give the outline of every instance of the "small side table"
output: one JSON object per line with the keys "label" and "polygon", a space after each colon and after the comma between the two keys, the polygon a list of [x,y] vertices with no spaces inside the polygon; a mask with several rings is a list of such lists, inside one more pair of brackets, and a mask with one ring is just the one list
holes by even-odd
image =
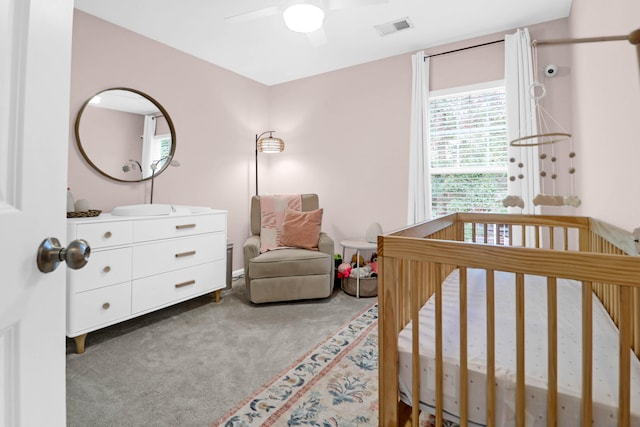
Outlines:
{"label": "small side table", "polygon": [[[343,247],[343,252],[342,256],[344,262],[345,258],[345,249],[347,248],[356,249],[356,267],[359,268],[360,266],[360,250],[377,250],[377,243],[371,243],[367,241],[363,240],[341,240],[340,243]],[[356,277],[356,297],[359,298],[360,296],[360,277]]]}

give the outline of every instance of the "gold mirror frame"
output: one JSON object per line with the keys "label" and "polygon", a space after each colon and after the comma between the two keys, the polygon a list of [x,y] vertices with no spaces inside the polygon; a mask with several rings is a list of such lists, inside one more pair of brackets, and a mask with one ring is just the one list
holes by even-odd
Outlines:
{"label": "gold mirror frame", "polygon": [[[89,97],[82,106],[77,115],[75,123],[75,135],[78,148],[82,156],[89,165],[96,171],[105,177],[115,181],[129,183],[146,181],[158,176],[169,166],[175,153],[176,145],[176,137],[174,125],[168,113],[160,103],[147,94],[135,89],[124,87],[113,87],[101,91]],[[90,104],[91,100],[95,97],[110,91],[128,91],[136,94],[151,102],[160,112],[166,121],[171,139],[171,146],[170,151],[162,165],[152,176],[142,177],[138,179],[122,179],[112,175],[97,165],[95,161],[90,158],[82,143],[82,139],[80,135],[80,128],[82,116],[86,109]],[[127,163],[129,159],[123,159],[123,164]],[[90,143],[86,139],[85,134],[85,145]]]}

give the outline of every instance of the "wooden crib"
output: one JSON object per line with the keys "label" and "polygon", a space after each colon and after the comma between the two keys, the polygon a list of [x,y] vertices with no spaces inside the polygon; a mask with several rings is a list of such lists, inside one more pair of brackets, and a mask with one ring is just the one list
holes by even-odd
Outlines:
{"label": "wooden crib", "polygon": [[[582,318],[575,319],[581,330],[581,360],[574,361],[581,371],[581,391],[578,395],[580,425],[592,426],[593,362],[592,300],[594,292],[619,330],[619,370],[610,374],[619,376],[617,415],[619,426],[631,426],[631,363],[640,352],[640,259],[631,233],[589,218],[564,216],[469,214],[458,213],[425,222],[378,238],[379,278],[379,383],[380,397],[379,418],[381,426],[416,425],[420,412],[420,405],[407,406],[399,397],[399,334],[411,321],[411,402],[420,402],[420,357],[417,350],[420,342],[419,310],[433,296],[435,311],[435,357],[434,415],[437,427],[443,424],[444,415],[442,333],[442,283],[452,271],[458,270],[465,279],[467,269],[487,270],[486,293],[486,379],[486,407],[486,425],[495,426],[496,382],[495,314],[493,280],[493,272],[511,272],[515,278],[515,356],[517,373],[515,377],[515,425],[524,427],[526,406],[525,361],[525,275],[545,276],[546,280],[548,376],[545,380],[547,426],[558,426],[558,360],[556,279],[573,279],[580,288]],[[466,283],[461,279],[459,297],[459,403],[459,424],[467,426],[469,399],[467,362],[467,306]]]}

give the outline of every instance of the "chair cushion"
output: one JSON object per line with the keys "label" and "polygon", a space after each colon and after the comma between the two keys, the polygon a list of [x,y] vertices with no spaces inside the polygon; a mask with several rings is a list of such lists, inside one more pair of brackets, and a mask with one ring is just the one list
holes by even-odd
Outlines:
{"label": "chair cushion", "polygon": [[281,248],[261,254],[256,257],[249,260],[249,274],[251,279],[270,277],[296,276],[313,275],[330,274],[333,260],[328,254],[322,252],[296,248]]}
{"label": "chair cushion", "polygon": [[323,208],[307,212],[296,211],[291,209],[287,209],[284,218],[280,240],[281,246],[287,246],[314,250],[318,250],[318,244],[321,227],[323,212]]}
{"label": "chair cushion", "polygon": [[[252,196],[251,201],[250,230],[252,235],[260,235],[261,229],[261,196]],[[302,194],[302,211],[307,211],[314,210],[319,208],[318,194]]]}
{"label": "chair cushion", "polygon": [[288,301],[321,298],[326,298],[332,295],[333,287],[330,280],[330,275],[311,275],[309,276],[298,276],[266,278],[256,279],[251,281],[251,290],[248,298],[254,303],[258,304],[262,303]]}

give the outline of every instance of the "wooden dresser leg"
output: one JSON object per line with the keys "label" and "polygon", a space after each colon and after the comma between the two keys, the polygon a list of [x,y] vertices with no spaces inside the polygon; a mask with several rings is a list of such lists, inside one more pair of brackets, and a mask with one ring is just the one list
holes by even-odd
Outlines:
{"label": "wooden dresser leg", "polygon": [[214,291],[214,302],[219,303],[221,299],[221,290],[218,290]]}
{"label": "wooden dresser leg", "polygon": [[83,354],[85,350],[85,342],[87,335],[87,333],[86,333],[73,338],[75,339],[74,340],[76,345],[76,353],[79,354]]}

